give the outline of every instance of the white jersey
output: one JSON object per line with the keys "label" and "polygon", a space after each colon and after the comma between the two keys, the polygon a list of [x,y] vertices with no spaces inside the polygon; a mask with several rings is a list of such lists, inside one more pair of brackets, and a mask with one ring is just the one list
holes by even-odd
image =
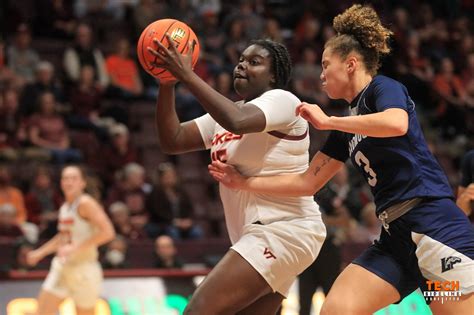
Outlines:
{"label": "white jersey", "polygon": [[[66,202],[59,208],[58,226],[58,230],[61,234],[62,240],[65,243],[79,244],[92,237],[96,232],[94,226],[92,225],[86,220],[79,215],[78,210],[79,205],[84,195],[81,195],[70,204]],[[98,248],[93,246],[67,259],[67,262],[75,263],[81,261],[97,260],[98,256]]]}
{"label": "white jersey", "polygon": [[[211,156],[213,160],[219,159],[233,165],[245,176],[269,176],[294,173],[302,173],[307,169],[309,158],[309,141],[308,123],[303,118],[295,115],[295,109],[301,102],[296,96],[286,90],[275,89],[266,92],[259,97],[248,102],[260,108],[264,113],[266,120],[266,126],[263,132],[240,135],[233,134],[222,127],[208,114],[200,117],[195,120],[207,149],[211,149]],[[230,239],[233,244],[241,237],[244,226],[259,221],[263,224],[300,217],[320,215],[319,208],[312,197],[285,197],[230,189],[221,184],[220,193],[224,208]],[[240,106],[247,106],[241,102]]]}

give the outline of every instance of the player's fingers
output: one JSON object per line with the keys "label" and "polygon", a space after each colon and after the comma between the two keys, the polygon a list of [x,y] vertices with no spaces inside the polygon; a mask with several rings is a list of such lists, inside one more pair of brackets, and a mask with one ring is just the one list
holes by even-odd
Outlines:
{"label": "player's fingers", "polygon": [[160,55],[165,56],[169,56],[170,54],[170,52],[167,47],[164,46],[158,39],[154,38],[153,37],[153,41],[158,47],[158,49],[156,50]]}
{"label": "player's fingers", "polygon": [[177,47],[175,46],[177,46],[174,40],[172,40],[169,34],[170,33],[166,33],[165,35],[167,39],[169,44],[169,48],[167,48],[173,52],[173,53],[178,54]]}
{"label": "player's fingers", "polygon": [[216,161],[214,161],[213,164],[214,165],[223,172],[227,172],[228,173],[235,168],[233,166],[223,162],[219,160]]}
{"label": "player's fingers", "polygon": [[211,176],[217,181],[221,182],[222,180],[223,182],[223,175],[220,173],[215,172],[211,171],[210,172]]}
{"label": "player's fingers", "polygon": [[302,104],[301,104],[296,107],[295,114],[296,116],[300,115],[300,113],[304,104],[303,102]]}
{"label": "player's fingers", "polygon": [[219,168],[211,164],[208,165],[208,170],[214,172],[222,172]]}
{"label": "player's fingers", "polygon": [[196,41],[194,40],[188,42],[188,46],[189,48],[187,54],[188,56],[192,56],[194,52],[195,44],[196,46]]}

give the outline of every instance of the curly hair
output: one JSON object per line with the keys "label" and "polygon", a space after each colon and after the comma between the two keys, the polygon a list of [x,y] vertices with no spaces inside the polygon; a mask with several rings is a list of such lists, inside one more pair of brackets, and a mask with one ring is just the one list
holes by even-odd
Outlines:
{"label": "curly hair", "polygon": [[275,88],[282,88],[282,89],[286,87],[290,79],[292,68],[292,64],[290,55],[288,51],[284,45],[280,43],[267,39],[259,39],[251,42],[251,44],[257,45],[267,50],[270,54],[272,59],[271,70],[274,75],[275,79],[273,86]]}
{"label": "curly hair", "polygon": [[343,13],[336,16],[333,21],[333,27],[337,35],[326,42],[325,47],[339,54],[341,58],[345,59],[350,52],[354,51],[360,54],[363,58],[364,63],[368,72],[374,75],[380,66],[380,56],[390,53],[390,49],[388,41],[393,32],[383,26],[378,15],[372,7],[356,4],[347,9]]}

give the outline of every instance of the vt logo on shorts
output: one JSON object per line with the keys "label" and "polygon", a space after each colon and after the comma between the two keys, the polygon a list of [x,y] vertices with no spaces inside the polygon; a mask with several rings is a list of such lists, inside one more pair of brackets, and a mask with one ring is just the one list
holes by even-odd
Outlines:
{"label": "vt logo on shorts", "polygon": [[450,256],[446,258],[442,258],[441,261],[442,272],[448,271],[454,268],[454,264],[461,262],[461,258],[453,256]]}
{"label": "vt logo on shorts", "polygon": [[264,254],[265,258],[268,259],[272,259],[270,258],[276,259],[276,257],[271,251],[271,250],[266,247],[263,254]]}

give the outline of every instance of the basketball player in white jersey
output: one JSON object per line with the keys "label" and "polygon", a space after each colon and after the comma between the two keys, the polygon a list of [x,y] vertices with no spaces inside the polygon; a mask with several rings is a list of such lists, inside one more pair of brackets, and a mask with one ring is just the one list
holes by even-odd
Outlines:
{"label": "basketball player in white jersey", "polygon": [[[294,113],[301,100],[284,89],[290,77],[291,65],[289,54],[283,45],[269,40],[256,40],[241,55],[239,63],[234,70],[234,87],[243,100],[235,103],[218,93],[198,77],[191,69],[190,55],[179,55],[173,45],[168,49],[156,41],[156,49],[149,47],[150,51],[162,60],[161,66],[167,69],[195,95],[209,114],[188,122],[180,123],[175,110],[174,82],[161,84],[157,104],[156,120],[159,138],[163,152],[174,154],[198,150],[211,149],[211,157],[232,164],[244,173],[259,176],[304,172],[308,166],[308,149],[309,145],[308,124]],[[296,277],[316,259],[326,234],[318,207],[312,197],[279,197],[230,189],[222,185],[220,189],[229,235],[233,246],[199,286],[183,314],[275,314]]]}
{"label": "basketball player in white jersey", "polygon": [[65,197],[65,202],[59,210],[58,227],[58,234],[39,248],[29,253],[27,258],[29,264],[35,265],[42,259],[50,254],[55,253],[48,275],[44,282],[38,298],[37,315],[56,314],[60,304],[65,298],[70,297],[74,300],[77,315],[84,315],[94,314],[94,308],[100,292],[102,280],[102,270],[98,258],[98,246],[106,243],[114,238],[115,233],[111,223],[100,204],[84,191],[86,187],[85,173],[79,166],[67,166],[62,170],[61,181],[61,188]]}

